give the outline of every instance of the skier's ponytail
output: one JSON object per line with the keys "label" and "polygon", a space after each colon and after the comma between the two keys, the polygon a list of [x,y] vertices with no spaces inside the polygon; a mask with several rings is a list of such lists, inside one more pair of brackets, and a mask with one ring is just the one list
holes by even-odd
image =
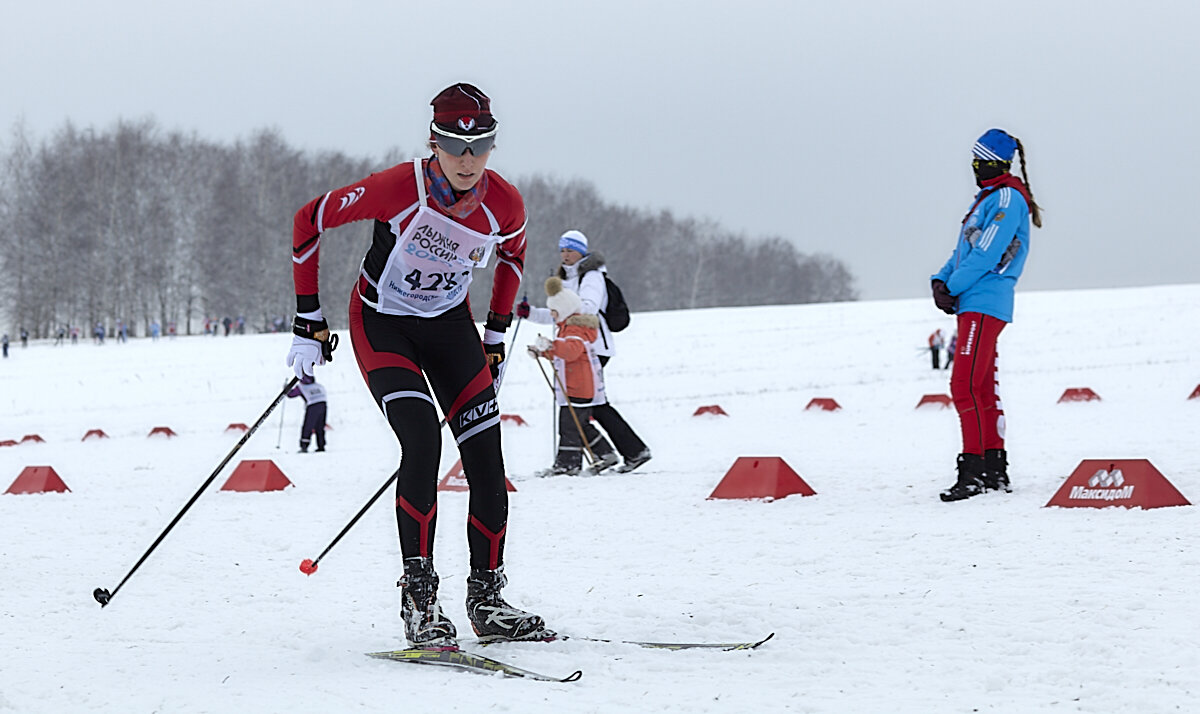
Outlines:
{"label": "skier's ponytail", "polygon": [[1016,147],[1020,158],[1020,162],[1022,178],[1030,199],[1030,214],[1033,225],[1040,228],[1042,225],[1040,207],[1034,199],[1032,189],[1028,177],[1025,154],[1021,141],[1015,137],[1013,137],[1016,143]]}

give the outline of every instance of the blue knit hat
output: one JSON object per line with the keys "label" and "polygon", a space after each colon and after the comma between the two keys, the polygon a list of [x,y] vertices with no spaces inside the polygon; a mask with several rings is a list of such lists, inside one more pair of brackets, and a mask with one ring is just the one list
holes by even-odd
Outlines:
{"label": "blue knit hat", "polygon": [[577,230],[570,230],[561,235],[558,246],[559,250],[568,249],[584,255],[588,254],[588,239],[583,233]]}
{"label": "blue knit hat", "polygon": [[993,128],[984,133],[975,143],[973,149],[973,155],[977,158],[990,161],[1000,161],[1011,162],[1016,149],[1016,140],[1008,134],[1002,130]]}

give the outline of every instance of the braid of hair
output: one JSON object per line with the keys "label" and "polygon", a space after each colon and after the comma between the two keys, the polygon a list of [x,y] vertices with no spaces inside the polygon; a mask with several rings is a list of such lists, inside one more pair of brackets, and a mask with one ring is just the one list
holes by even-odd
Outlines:
{"label": "braid of hair", "polygon": [[1029,183],[1025,153],[1021,140],[1014,138],[1020,158],[1020,162],[1022,177],[1030,197],[1030,210],[1031,220],[1034,226],[1038,227],[1042,227],[1041,212],[1040,207],[1034,199],[1032,189]]}

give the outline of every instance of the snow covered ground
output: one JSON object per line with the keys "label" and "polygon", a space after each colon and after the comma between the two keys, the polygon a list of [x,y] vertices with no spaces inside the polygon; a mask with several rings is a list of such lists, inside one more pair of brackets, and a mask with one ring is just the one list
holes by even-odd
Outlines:
{"label": "snow covered ground", "polygon": [[[396,610],[400,564],[390,506],[377,504],[307,578],[297,564],[319,553],[394,470],[399,450],[362,384],[348,342],[318,375],[332,393],[328,453],[295,453],[302,408],[294,399],[255,436],[104,610],[91,598],[94,587],[113,588],[238,440],[227,424],[253,422],[283,385],[288,336],[196,337],[95,346],[15,345],[0,366],[0,441],[37,432],[46,442],[0,448],[0,489],[30,465],[53,465],[70,493],[0,497],[0,712],[843,712],[1194,712],[1200,697],[1200,510],[1052,509],[1043,506],[1084,458],[1148,458],[1193,502],[1200,498],[1200,401],[1186,399],[1200,380],[1200,285],[1019,294],[1016,321],[1001,337],[1001,372],[1015,492],[944,505],[936,493],[952,482],[959,435],[953,410],[914,410],[923,393],[947,393],[948,373],[931,371],[924,338],[951,321],[922,300],[636,314],[608,371],[613,401],[652,446],[655,459],[633,474],[583,478],[531,479],[552,457],[550,392],[522,348],[512,349],[501,409],[529,423],[503,425],[512,494],[506,596],[566,634],[645,640],[736,640],[777,635],[755,652],[662,651],[579,640],[489,647],[487,654],[548,674],[585,673],[578,683],[556,684],[475,675],[373,660],[361,653],[404,646]],[[738,456],[782,456],[818,493],[767,502],[706,499]],[[447,612],[464,631],[466,493],[441,494],[437,558]],[[273,493],[220,492],[227,474],[242,459],[273,459],[296,487]],[[1085,386],[1101,394],[1101,402],[1057,404],[1064,389]],[[813,397],[835,398],[839,412],[804,411]],[[154,426],[171,426],[177,438],[146,437]],[[540,326],[523,324],[517,340],[531,342]],[[718,403],[729,417],[691,415]],[[457,457],[443,443],[443,473]],[[112,438],[80,440],[97,427]]]}

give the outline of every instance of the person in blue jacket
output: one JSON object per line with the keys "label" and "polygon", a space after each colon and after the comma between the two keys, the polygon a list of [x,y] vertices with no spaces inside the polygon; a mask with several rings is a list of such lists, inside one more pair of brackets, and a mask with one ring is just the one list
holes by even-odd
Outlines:
{"label": "person in blue jacket", "polygon": [[[962,223],[954,251],[939,271],[930,277],[934,302],[941,311],[957,316],[957,340],[951,378],[951,394],[960,419],[963,448],[957,459],[957,482],[939,495],[943,501],[959,501],[990,490],[1010,491],[1005,444],[1005,418],[998,393],[997,340],[1001,331],[1013,318],[1014,291],[1030,250],[1030,223],[1041,228],[1040,209],[1029,186],[1025,152],[1020,140],[999,129],[992,129],[983,134],[974,145],[972,166],[979,190]],[[1014,153],[1020,155],[1021,179],[1010,173]]]}

